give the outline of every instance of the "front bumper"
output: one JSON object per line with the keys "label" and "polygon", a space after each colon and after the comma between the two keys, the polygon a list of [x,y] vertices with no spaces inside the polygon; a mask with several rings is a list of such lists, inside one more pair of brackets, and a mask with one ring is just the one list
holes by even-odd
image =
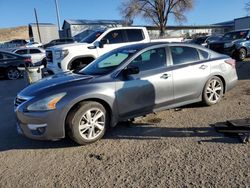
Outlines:
{"label": "front bumper", "polygon": [[16,128],[18,133],[23,135],[29,138],[39,140],[57,140],[65,137],[64,124],[64,120],[65,119],[60,116],[60,112],[56,110],[41,112],[25,112],[17,108],[15,111],[17,119],[17,121]]}

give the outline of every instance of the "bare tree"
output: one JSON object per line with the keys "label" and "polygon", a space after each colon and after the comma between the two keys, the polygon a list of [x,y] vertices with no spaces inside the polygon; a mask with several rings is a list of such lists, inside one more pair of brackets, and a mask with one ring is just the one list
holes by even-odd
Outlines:
{"label": "bare tree", "polygon": [[175,20],[181,22],[186,20],[185,13],[187,11],[193,8],[193,4],[194,0],[124,0],[121,5],[120,8],[121,15],[129,22],[133,20],[135,16],[141,16],[146,19],[152,21],[160,30],[160,35],[163,36],[164,34],[165,28],[167,24],[169,16],[172,15],[174,16]]}
{"label": "bare tree", "polygon": [[250,1],[245,4],[245,9],[248,15],[250,14]]}

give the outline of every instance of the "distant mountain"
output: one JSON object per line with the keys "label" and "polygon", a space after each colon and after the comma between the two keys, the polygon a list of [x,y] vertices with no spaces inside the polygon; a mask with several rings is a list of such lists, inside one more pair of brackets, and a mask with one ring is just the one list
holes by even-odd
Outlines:
{"label": "distant mountain", "polygon": [[27,26],[20,26],[18,27],[7,28],[3,28],[1,29],[0,27],[0,42],[7,41],[15,39],[27,39],[25,40],[29,39],[28,28]]}

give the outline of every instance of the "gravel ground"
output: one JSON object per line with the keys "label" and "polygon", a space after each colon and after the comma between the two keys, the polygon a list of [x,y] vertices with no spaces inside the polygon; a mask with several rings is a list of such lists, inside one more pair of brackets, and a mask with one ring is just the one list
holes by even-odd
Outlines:
{"label": "gravel ground", "polygon": [[218,122],[222,122],[233,119],[242,119],[250,117],[250,62],[236,64],[240,81],[236,88],[227,93],[219,104],[209,107],[205,107],[199,104],[189,105],[177,110],[173,109],[150,115],[144,118],[139,118],[132,124],[121,124],[108,133],[104,138],[96,143],[85,146],[78,146],[68,139],[55,142],[30,140],[18,135],[15,131],[15,120],[13,112],[13,100],[17,92],[25,86],[23,80],[13,81],[0,80],[0,187],[250,187],[250,159],[249,144],[241,144],[237,138],[231,138],[215,132],[211,125]]}

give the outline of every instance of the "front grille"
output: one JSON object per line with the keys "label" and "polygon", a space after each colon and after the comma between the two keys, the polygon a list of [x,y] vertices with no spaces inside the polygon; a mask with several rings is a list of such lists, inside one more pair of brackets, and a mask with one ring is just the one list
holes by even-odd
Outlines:
{"label": "front grille", "polygon": [[224,44],[222,43],[216,43],[214,44],[209,44],[209,48],[214,51],[221,53],[225,52],[224,51]]}
{"label": "front grille", "polygon": [[24,99],[16,97],[14,103],[15,107],[16,107],[25,102],[27,100],[25,99]]}
{"label": "front grille", "polygon": [[46,56],[47,62],[53,62],[53,55],[52,51],[48,50],[46,50]]}

